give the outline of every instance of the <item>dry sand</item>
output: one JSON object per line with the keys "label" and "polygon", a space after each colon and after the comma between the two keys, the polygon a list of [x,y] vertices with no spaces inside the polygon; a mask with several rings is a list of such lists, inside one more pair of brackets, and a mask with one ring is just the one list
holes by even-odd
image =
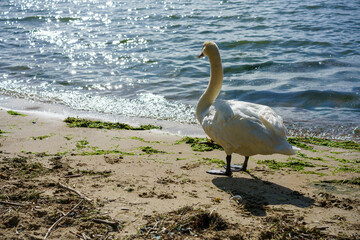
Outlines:
{"label": "dry sand", "polygon": [[[62,119],[30,114],[23,116],[8,114],[6,110],[0,110],[0,117],[0,201],[0,239],[43,239],[48,232],[48,239],[189,239],[269,239],[280,237],[291,239],[304,239],[331,238],[358,239],[360,235],[360,184],[332,183],[327,180],[359,179],[360,151],[311,145],[315,150],[302,150],[296,158],[314,164],[299,171],[288,168],[273,170],[258,160],[290,161],[288,156],[278,155],[250,157],[248,172],[234,173],[231,178],[206,174],[206,170],[219,167],[212,159],[225,159],[224,151],[195,152],[187,143],[176,143],[184,137],[156,131],[110,130],[67,127]],[[234,154],[233,163],[242,163],[244,157]],[[202,216],[201,223],[193,223],[194,216]],[[158,153],[146,153],[144,148],[158,150]],[[50,227],[60,218],[60,222],[49,231]],[[78,190],[79,195],[63,186]],[[348,171],[336,171],[346,166]]]}

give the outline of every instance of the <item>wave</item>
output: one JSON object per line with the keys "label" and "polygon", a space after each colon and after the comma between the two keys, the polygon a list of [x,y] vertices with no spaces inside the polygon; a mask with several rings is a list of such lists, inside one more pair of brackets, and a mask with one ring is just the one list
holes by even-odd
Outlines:
{"label": "wave", "polygon": [[[265,48],[275,48],[280,47],[286,49],[286,48],[311,47],[315,48],[316,47],[331,47],[334,45],[330,42],[324,41],[298,40],[273,40],[264,39],[260,40],[242,40],[227,42],[220,42],[219,45],[220,48],[226,49],[241,48],[252,49],[256,50],[257,49],[262,50]],[[255,27],[266,28],[266,26],[260,25],[259,26],[255,26]],[[303,25],[300,27],[304,27]],[[254,28],[254,25],[253,27],[250,28]]]}
{"label": "wave", "polygon": [[327,108],[335,108],[333,109],[342,108],[354,109],[360,110],[360,97],[357,93],[350,92],[326,91],[312,90],[307,91],[291,92],[282,93],[270,91],[249,91],[251,92],[227,91],[226,94],[226,98],[233,99],[235,98],[239,100],[254,102],[271,106],[282,107],[294,107],[306,109]]}
{"label": "wave", "polygon": [[65,23],[73,21],[77,21],[81,20],[81,18],[73,17],[66,17],[52,16],[48,16],[36,15],[34,16],[30,16],[15,18],[1,18],[0,21],[20,22],[30,22],[28,23],[35,22],[39,22],[54,21],[63,22]]}
{"label": "wave", "polygon": [[2,86],[0,82],[0,93],[4,95],[11,96],[17,98],[26,99],[40,102],[60,104],[71,108],[75,110],[80,110],[111,114],[121,115],[129,117],[137,117],[155,119],[168,120],[186,123],[196,123],[195,115],[195,111],[193,106],[176,101],[170,101],[162,96],[149,93],[140,93],[136,95],[136,97],[131,99],[127,98],[117,97],[112,95],[108,96],[96,95],[92,93],[85,93],[76,91],[60,92],[53,92],[39,91],[35,89],[30,89],[25,86],[19,87],[21,86]]}
{"label": "wave", "polygon": [[224,73],[237,73],[246,71],[250,71],[257,70],[271,72],[310,72],[337,67],[342,68],[351,67],[355,67],[355,64],[333,59],[325,59],[318,61],[310,61],[288,62],[284,62],[268,61],[257,63],[249,64],[243,64],[239,65],[237,64],[233,64],[224,67]]}
{"label": "wave", "polygon": [[247,47],[258,48],[262,48],[274,45],[276,45],[281,41],[267,40],[258,40],[254,41],[246,40],[239,40],[237,41],[232,41],[228,42],[228,41],[221,42],[218,44],[221,49],[233,49],[239,47]]}

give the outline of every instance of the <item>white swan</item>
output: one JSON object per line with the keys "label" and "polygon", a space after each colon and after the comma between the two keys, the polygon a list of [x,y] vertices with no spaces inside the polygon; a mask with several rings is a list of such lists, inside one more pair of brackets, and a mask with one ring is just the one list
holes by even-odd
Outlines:
{"label": "white swan", "polygon": [[[215,101],[221,90],[223,79],[223,70],[219,50],[217,46],[214,42],[205,42],[201,53],[198,57],[208,56],[211,69],[210,80],[207,88],[199,100],[196,110],[197,118],[207,135],[217,143],[223,147],[227,156],[227,161],[226,170],[211,170],[207,172],[211,174],[226,175],[231,176],[233,171],[246,171],[249,156],[258,154],[267,155],[277,153],[289,155],[295,154],[299,149],[290,145],[287,141],[286,137],[287,131],[280,116],[275,113],[271,108],[263,105],[239,101]],[[232,153],[237,153],[246,157],[243,165],[235,165],[231,166],[231,157]]]}

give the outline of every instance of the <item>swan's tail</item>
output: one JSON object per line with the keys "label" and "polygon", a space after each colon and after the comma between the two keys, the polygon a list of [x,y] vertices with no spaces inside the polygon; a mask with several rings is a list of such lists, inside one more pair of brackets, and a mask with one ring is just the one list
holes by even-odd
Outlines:
{"label": "swan's tail", "polygon": [[293,146],[292,147],[292,154],[290,155],[295,155],[297,152],[301,150],[300,148]]}
{"label": "swan's tail", "polygon": [[286,141],[286,144],[284,144],[278,147],[278,149],[277,149],[279,153],[287,155],[294,155],[300,150],[301,150],[300,148],[290,145],[291,144]]}

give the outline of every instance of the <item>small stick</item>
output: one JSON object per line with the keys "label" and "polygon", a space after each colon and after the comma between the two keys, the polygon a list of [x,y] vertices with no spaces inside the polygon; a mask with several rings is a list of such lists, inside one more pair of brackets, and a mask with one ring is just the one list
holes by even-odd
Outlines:
{"label": "small stick", "polygon": [[83,237],[79,234],[75,233],[74,231],[70,230],[69,232],[81,239],[83,239]]}
{"label": "small stick", "polygon": [[78,191],[68,186],[61,184],[63,183],[58,182],[58,184],[59,186],[75,193],[78,195],[82,198],[86,200],[91,202],[93,200],[85,196]]}
{"label": "small stick", "polygon": [[101,223],[109,225],[113,228],[114,231],[118,231],[119,225],[119,223],[114,221],[112,221],[101,219],[93,219],[93,222],[97,223]]}
{"label": "small stick", "polygon": [[84,240],[92,239],[85,234],[86,233],[82,233],[82,237],[84,238]]}
{"label": "small stick", "polygon": [[21,206],[21,207],[26,205],[18,203],[13,202],[9,202],[0,200],[0,204],[10,205],[15,206]]}
{"label": "small stick", "polygon": [[64,178],[71,178],[80,177],[83,175],[79,174],[75,174],[71,175],[66,175],[62,177]]}
{"label": "small stick", "polygon": [[63,218],[67,216],[79,206],[84,200],[85,199],[81,199],[79,203],[74,206],[71,210],[57,220],[48,230],[46,234],[43,239],[45,240],[49,236],[51,231],[52,231],[52,229],[56,227]]}
{"label": "small stick", "polygon": [[13,185],[5,185],[1,187],[1,189],[12,186]]}

